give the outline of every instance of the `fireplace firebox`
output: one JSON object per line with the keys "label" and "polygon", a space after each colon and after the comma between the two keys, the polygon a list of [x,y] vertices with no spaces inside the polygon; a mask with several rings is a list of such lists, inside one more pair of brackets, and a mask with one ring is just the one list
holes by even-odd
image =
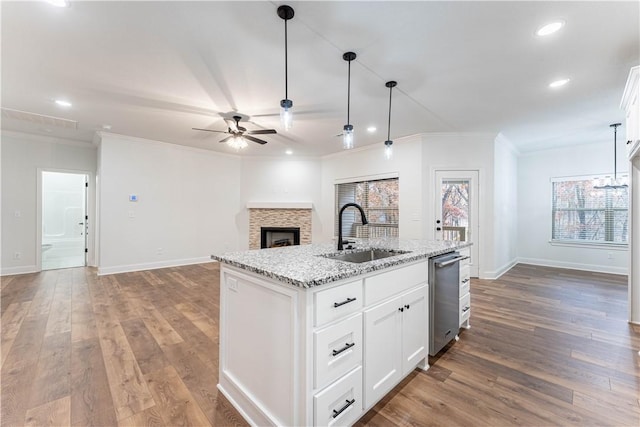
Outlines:
{"label": "fireplace firebox", "polygon": [[300,245],[300,228],[288,227],[261,227],[261,249],[296,245]]}

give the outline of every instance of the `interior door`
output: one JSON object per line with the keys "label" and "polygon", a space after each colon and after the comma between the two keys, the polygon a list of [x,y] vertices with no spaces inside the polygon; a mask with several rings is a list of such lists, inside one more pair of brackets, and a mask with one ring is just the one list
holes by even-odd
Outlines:
{"label": "interior door", "polygon": [[42,171],[42,185],[41,262],[41,270],[86,266],[87,230],[87,175],[82,173],[72,173],[48,171]]}
{"label": "interior door", "polygon": [[477,231],[479,227],[478,219],[479,215],[478,191],[479,187],[479,172],[475,170],[436,170],[435,175],[435,223],[433,228],[435,240],[444,240],[467,241],[474,243],[471,247],[470,272],[471,277],[478,277],[479,271],[478,259],[479,247],[478,235]]}

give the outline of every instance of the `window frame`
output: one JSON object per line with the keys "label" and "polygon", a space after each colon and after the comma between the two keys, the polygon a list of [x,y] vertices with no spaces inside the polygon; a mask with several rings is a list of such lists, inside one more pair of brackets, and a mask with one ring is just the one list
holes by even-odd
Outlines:
{"label": "window frame", "polygon": [[[385,181],[396,180],[398,187],[398,194],[400,190],[400,182],[398,174],[394,173],[392,174],[382,174],[378,175],[335,180],[334,185],[334,237],[337,238],[338,234],[339,210],[342,205],[339,201],[339,185],[351,185],[355,186],[362,183],[369,183],[379,181]],[[386,237],[395,238],[399,237],[399,223],[400,221],[399,214],[400,207],[398,199],[398,208],[378,208],[367,205],[362,207],[369,219],[369,212],[384,209],[389,209],[395,211],[397,219],[397,223],[393,224],[383,223],[375,223],[369,222],[369,225],[380,229],[387,228],[394,229],[396,236],[384,236]],[[367,228],[366,237],[353,236],[352,233],[343,233],[343,238],[381,238],[378,236],[371,237],[369,232],[371,228]],[[354,216],[358,218],[361,216],[356,209],[352,209]],[[355,226],[362,223],[359,221],[352,221]],[[343,231],[344,229],[344,220],[343,222]],[[355,203],[355,194],[354,201]]]}
{"label": "window frame", "polygon": [[[559,182],[580,181],[592,181],[610,177],[614,174],[604,174],[602,175],[586,175],[576,176],[554,177],[550,178],[550,189],[551,235],[548,243],[554,246],[600,248],[614,250],[627,250],[629,243],[629,234],[627,230],[627,242],[622,242],[598,240],[562,239],[554,238],[556,228],[555,213],[559,211],[574,212],[582,211],[587,212],[604,212],[605,218],[613,213],[625,211],[628,217],[630,196],[627,192],[627,208],[604,208],[600,209],[596,208],[586,208],[580,209],[562,208],[556,209],[554,205],[554,184]],[[617,178],[628,178],[628,173],[620,173]],[[605,237],[607,232],[605,229]]]}

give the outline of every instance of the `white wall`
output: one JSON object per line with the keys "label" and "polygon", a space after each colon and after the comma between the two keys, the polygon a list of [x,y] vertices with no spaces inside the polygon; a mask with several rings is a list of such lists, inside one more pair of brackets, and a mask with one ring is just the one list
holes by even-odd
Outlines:
{"label": "white wall", "polygon": [[[89,264],[93,265],[93,226],[95,193],[96,147],[88,144],[42,137],[20,133],[3,131],[0,144],[2,152],[2,196],[1,274],[16,274],[37,271],[37,259],[40,248],[37,239],[39,226],[37,222],[37,201],[36,197],[38,177],[38,169],[90,172],[89,203]],[[13,260],[14,252],[21,252],[21,260]]]}
{"label": "white wall", "polygon": [[473,134],[434,133],[423,135],[422,166],[425,172],[424,192],[426,196],[424,200],[425,222],[425,239],[434,239],[435,211],[435,194],[434,179],[436,170],[479,170],[479,215],[480,229],[477,234],[478,242],[479,278],[494,278],[497,274],[498,266],[495,259],[494,240],[493,200],[494,194],[494,146],[496,135],[484,133]]}
{"label": "white wall", "polygon": [[[612,143],[602,143],[568,147],[522,154],[519,158],[518,171],[518,256],[520,261],[525,263],[623,274],[627,274],[628,256],[627,251],[589,247],[561,246],[550,244],[551,234],[551,187],[550,178],[570,176],[597,175],[612,172],[613,166],[613,150]],[[618,163],[619,171],[628,171],[628,162],[624,160],[624,149],[620,146]]]}
{"label": "white wall", "polygon": [[317,159],[301,159],[293,157],[279,158],[266,158],[246,157],[241,159],[241,191],[240,196],[241,210],[238,216],[240,249],[248,249],[249,243],[248,229],[249,225],[249,216],[246,207],[247,202],[313,202],[312,221],[312,242],[322,241],[322,224],[320,219],[319,210],[321,199],[321,161]]}
{"label": "white wall", "polygon": [[[99,274],[155,268],[208,261],[211,253],[237,249],[241,246],[238,240],[241,206],[240,202],[241,158],[199,149],[105,133],[101,137],[99,152],[99,215],[100,221]],[[138,195],[138,202],[128,201],[131,194]]]}
{"label": "white wall", "polygon": [[330,241],[334,238],[335,193],[334,186],[337,180],[341,179],[370,177],[376,175],[392,173],[398,173],[399,179],[399,210],[400,214],[399,223],[399,234],[401,238],[410,239],[423,239],[423,191],[422,146],[420,136],[395,140],[393,147],[394,152],[392,160],[385,160],[384,155],[384,146],[382,142],[376,146],[363,148],[324,157],[322,161],[321,190],[322,196],[319,215],[322,223],[322,235],[324,241]]}
{"label": "white wall", "polygon": [[494,150],[494,235],[493,239],[494,245],[494,265],[495,269],[491,276],[498,277],[512,267],[517,261],[518,223],[518,191],[517,186],[518,172],[518,154],[512,143],[499,133],[495,141]]}

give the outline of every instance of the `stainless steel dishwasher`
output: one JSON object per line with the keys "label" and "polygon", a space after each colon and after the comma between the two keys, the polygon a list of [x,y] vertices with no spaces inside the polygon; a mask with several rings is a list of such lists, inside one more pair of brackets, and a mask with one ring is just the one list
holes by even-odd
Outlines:
{"label": "stainless steel dishwasher", "polygon": [[467,258],[456,252],[446,253],[429,259],[429,302],[430,306],[429,315],[429,354],[434,356],[447,344],[458,335],[459,327],[459,262]]}

